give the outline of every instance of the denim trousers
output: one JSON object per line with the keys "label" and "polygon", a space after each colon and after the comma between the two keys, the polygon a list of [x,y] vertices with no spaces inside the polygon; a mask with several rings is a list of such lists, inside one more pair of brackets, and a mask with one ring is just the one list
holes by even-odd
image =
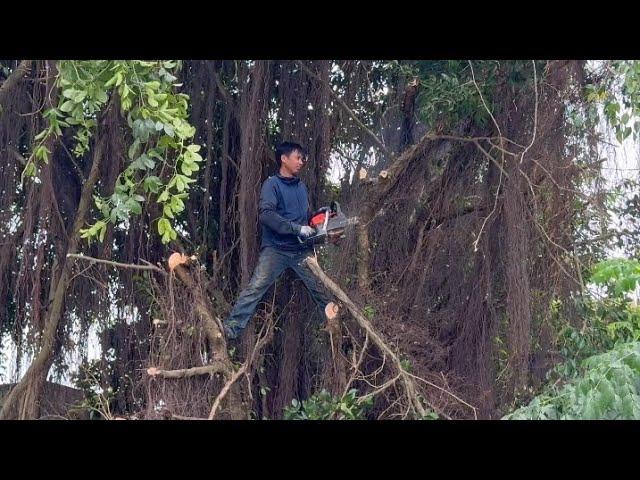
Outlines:
{"label": "denim trousers", "polygon": [[333,299],[303,260],[311,254],[309,250],[298,252],[291,252],[265,246],[260,253],[257,265],[248,285],[241,291],[235,304],[228,317],[224,322],[228,338],[237,338],[249,322],[262,298],[269,288],[287,268],[291,268],[303,282],[317,306],[321,308],[324,315],[324,308]]}

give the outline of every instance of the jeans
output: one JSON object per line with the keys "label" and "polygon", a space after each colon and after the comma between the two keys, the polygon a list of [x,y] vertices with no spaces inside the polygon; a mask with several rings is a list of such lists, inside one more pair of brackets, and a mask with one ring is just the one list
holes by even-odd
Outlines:
{"label": "jeans", "polygon": [[324,310],[326,306],[332,299],[307,265],[302,261],[311,254],[308,250],[300,252],[290,252],[269,247],[264,247],[260,253],[258,263],[248,285],[242,290],[234,307],[224,323],[228,338],[237,338],[246,326],[253,315],[260,301],[269,288],[283,272],[287,268],[291,268],[303,282],[317,305]]}

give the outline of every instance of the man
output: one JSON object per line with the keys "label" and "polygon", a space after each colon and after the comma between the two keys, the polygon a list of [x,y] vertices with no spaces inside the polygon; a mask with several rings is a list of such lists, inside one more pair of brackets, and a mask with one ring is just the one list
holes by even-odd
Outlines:
{"label": "man", "polygon": [[314,249],[301,243],[298,237],[305,238],[316,232],[308,224],[311,214],[306,186],[298,177],[305,161],[305,151],[301,145],[291,142],[284,142],[277,147],[275,153],[278,172],[266,179],[262,186],[259,207],[259,220],[262,227],[261,249],[257,265],[249,283],[241,292],[236,303],[228,317],[224,322],[225,334],[229,340],[238,338],[255,312],[258,304],[266,292],[286,268],[290,268],[301,278],[316,304],[324,311],[327,306],[332,300],[304,261]]}

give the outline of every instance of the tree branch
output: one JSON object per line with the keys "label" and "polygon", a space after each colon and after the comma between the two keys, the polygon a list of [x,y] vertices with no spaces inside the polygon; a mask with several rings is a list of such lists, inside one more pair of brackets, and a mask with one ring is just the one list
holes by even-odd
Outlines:
{"label": "tree branch", "polygon": [[79,259],[91,262],[92,263],[99,263],[108,265],[113,266],[119,268],[132,269],[145,270],[149,270],[158,272],[164,275],[167,275],[167,272],[153,265],[149,264],[147,265],[129,264],[100,259],[79,254],[68,254],[67,257],[70,258]]}
{"label": "tree branch", "polygon": [[194,367],[185,369],[167,370],[158,369],[154,367],[147,369],[147,374],[153,377],[158,376],[164,378],[186,378],[201,375],[220,373],[226,373],[227,369],[223,362],[216,362],[212,364],[198,367]]}

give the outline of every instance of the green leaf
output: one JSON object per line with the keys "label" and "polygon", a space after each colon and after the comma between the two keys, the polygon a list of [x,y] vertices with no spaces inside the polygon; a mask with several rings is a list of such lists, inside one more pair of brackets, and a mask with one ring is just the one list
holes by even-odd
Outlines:
{"label": "green leaf", "polygon": [[41,160],[46,164],[48,164],[50,151],[49,150],[45,145],[41,145],[36,148],[36,149],[34,153],[35,158]]}
{"label": "green leaf", "polygon": [[67,113],[72,111],[76,105],[74,101],[70,100],[66,100],[60,107],[60,110]]}
{"label": "green leaf", "polygon": [[153,169],[155,165],[155,164],[154,160],[153,160],[146,155],[142,155],[141,158],[143,163],[147,169]]}
{"label": "green leaf", "polygon": [[140,146],[140,141],[136,138],[128,150],[128,157],[132,160],[137,156],[138,150]]}
{"label": "green leaf", "polygon": [[38,134],[34,137],[34,141],[38,141],[43,139],[47,134],[47,130],[44,130]]}
{"label": "green leaf", "polygon": [[192,172],[191,165],[186,162],[182,162],[181,165],[181,170],[184,175],[189,176],[190,176]]}
{"label": "green leaf", "polygon": [[130,96],[121,102],[121,106],[123,111],[127,111],[131,109],[132,103]]}
{"label": "green leaf", "polygon": [[78,91],[74,97],[73,96],[73,100],[77,103],[81,103],[86,97],[88,92],[84,91]]}
{"label": "green leaf", "polygon": [[171,229],[171,226],[169,222],[166,218],[161,218],[158,223],[158,232],[160,235],[164,235],[167,231]]}
{"label": "green leaf", "polygon": [[99,238],[100,242],[103,242],[107,228],[107,224],[104,222],[100,221],[96,223],[99,224],[100,224],[99,231]]}
{"label": "green leaf", "polygon": [[167,201],[169,197],[169,192],[168,190],[164,190],[160,196],[159,196],[157,201],[161,203]]}
{"label": "green leaf", "polygon": [[[96,93],[95,97],[97,101],[101,103],[105,103],[108,99],[108,97],[106,91],[100,90]],[[124,100],[122,103],[124,104]]]}
{"label": "green leaf", "polygon": [[183,177],[179,175],[177,175],[176,178],[176,190],[177,188],[178,192],[181,192],[185,190],[186,185],[182,179]]}
{"label": "green leaf", "polygon": [[156,193],[158,192],[160,187],[162,184],[160,179],[156,176],[150,176],[144,179],[143,185],[146,190],[151,192]]}
{"label": "green leaf", "polygon": [[173,195],[170,203],[172,210],[176,213],[178,213],[184,210],[184,204],[180,197],[176,195]]}
{"label": "green leaf", "polygon": [[140,214],[142,213],[142,209],[140,204],[134,199],[133,198],[129,198],[125,203],[125,207],[129,209],[132,213],[136,214]]}
{"label": "green leaf", "polygon": [[[77,104],[78,103],[86,96],[87,92],[71,88],[67,89],[65,89],[62,93],[63,97],[74,100]],[[79,100],[75,99],[79,98]]]}
{"label": "green leaf", "polygon": [[36,168],[33,162],[28,162],[24,170],[24,175],[27,177],[32,177],[36,175]]}
{"label": "green leaf", "polygon": [[105,83],[105,87],[109,87],[114,86],[117,80],[117,74],[115,75]]}

